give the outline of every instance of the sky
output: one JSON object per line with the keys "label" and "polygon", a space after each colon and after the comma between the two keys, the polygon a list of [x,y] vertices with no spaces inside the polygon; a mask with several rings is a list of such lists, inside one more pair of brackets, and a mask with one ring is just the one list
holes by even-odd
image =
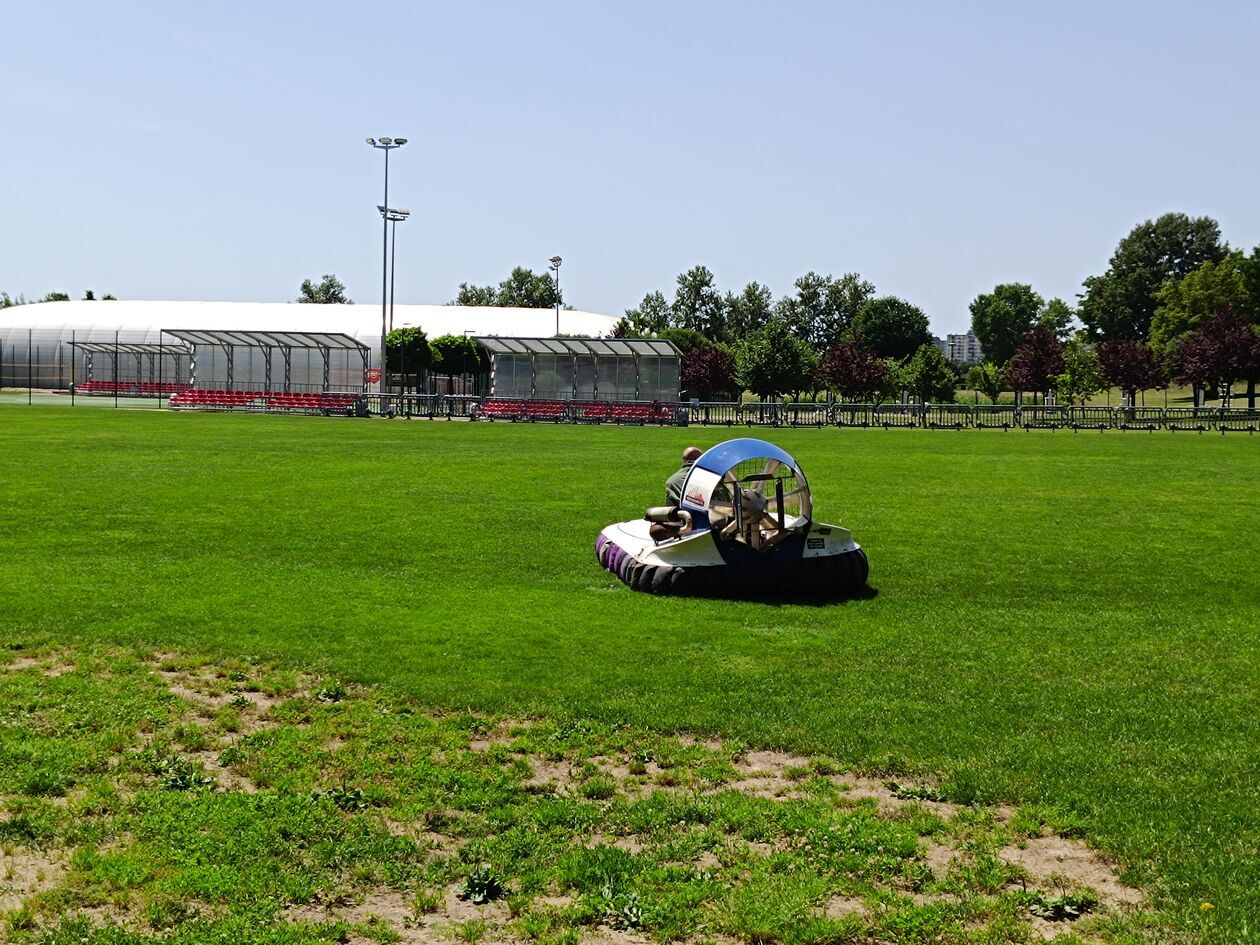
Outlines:
{"label": "sky", "polygon": [[390,204],[412,211],[397,233],[397,302],[438,303],[452,300],[460,282],[496,283],[516,264],[542,271],[557,253],[567,304],[616,316],[697,263],[710,267],[724,291],[757,279],[781,296],[803,272],[856,273],[925,309],[937,334],[967,330],[969,301],[1001,282],[1029,282],[1045,296],[1074,300],[1085,277],[1103,271],[1118,240],[1140,221],[1172,210],[1213,216],[1235,247],[1260,245],[1260,123],[1256,123],[1260,3],[982,3],[443,3],[41,3],[6,4],[0,83],[0,290],[36,298],[52,290],[143,299],[281,301],[294,299],[301,279],[335,272],[358,303],[379,304],[381,294],[383,159],[365,137],[407,137],[390,159]]}

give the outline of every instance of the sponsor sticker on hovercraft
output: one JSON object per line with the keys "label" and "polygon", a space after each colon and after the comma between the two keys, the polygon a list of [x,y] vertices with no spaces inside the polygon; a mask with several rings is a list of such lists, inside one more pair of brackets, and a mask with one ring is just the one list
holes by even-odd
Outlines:
{"label": "sponsor sticker on hovercraft", "polygon": [[821,538],[807,538],[807,549],[825,549],[825,539]]}
{"label": "sponsor sticker on hovercraft", "polygon": [[703,492],[699,489],[695,489],[688,492],[685,497],[688,502],[698,506],[703,506],[705,502],[705,497]]}

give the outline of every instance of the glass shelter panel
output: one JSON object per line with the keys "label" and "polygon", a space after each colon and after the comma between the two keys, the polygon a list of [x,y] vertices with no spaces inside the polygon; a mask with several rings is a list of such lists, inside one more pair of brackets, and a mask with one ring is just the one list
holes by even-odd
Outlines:
{"label": "glass shelter panel", "polygon": [[594,399],[595,393],[595,358],[589,356],[578,356],[576,360],[576,383],[577,399],[584,400]]}
{"label": "glass shelter panel", "polygon": [[510,354],[496,354],[495,359],[495,395],[499,397],[519,399],[528,399],[531,393],[531,373],[528,355]]}

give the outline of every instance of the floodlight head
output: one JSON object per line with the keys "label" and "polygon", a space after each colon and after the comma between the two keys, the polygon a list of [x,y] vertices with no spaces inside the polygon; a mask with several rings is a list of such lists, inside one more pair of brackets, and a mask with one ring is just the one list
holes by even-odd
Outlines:
{"label": "floodlight head", "polygon": [[404,138],[395,138],[394,141],[395,145],[399,146],[407,144],[408,139]]}
{"label": "floodlight head", "polygon": [[382,145],[389,147],[393,142],[390,137],[381,137],[379,140]]}
{"label": "floodlight head", "polygon": [[374,138],[368,137],[365,142],[372,146],[376,146],[376,142]]}
{"label": "floodlight head", "polygon": [[558,255],[550,258],[551,268],[555,269],[559,268],[562,262],[562,258]]}

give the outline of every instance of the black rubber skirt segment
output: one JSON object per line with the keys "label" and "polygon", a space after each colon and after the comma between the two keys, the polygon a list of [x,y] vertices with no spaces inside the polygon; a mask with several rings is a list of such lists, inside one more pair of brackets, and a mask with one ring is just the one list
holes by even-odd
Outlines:
{"label": "black rubber skirt segment", "polygon": [[598,563],[633,589],[651,594],[752,599],[817,598],[837,599],[854,596],[866,586],[869,573],[868,559],[861,548],[842,554],[806,558],[770,555],[759,560],[708,566],[676,566],[647,564],[634,558],[618,545],[601,534],[596,541],[595,551]]}

